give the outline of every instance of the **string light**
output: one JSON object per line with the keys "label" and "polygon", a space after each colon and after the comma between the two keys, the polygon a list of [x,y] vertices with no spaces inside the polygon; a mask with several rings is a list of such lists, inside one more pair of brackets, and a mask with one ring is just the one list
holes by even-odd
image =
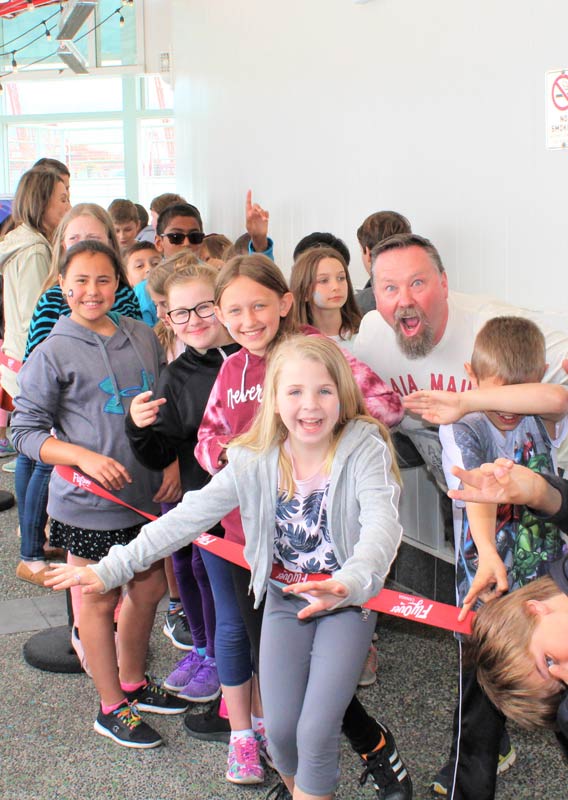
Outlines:
{"label": "string light", "polygon": [[27,0],[27,11],[30,12],[34,11],[35,6],[34,5],[33,0]]}
{"label": "string light", "polygon": [[[27,31],[12,40],[18,39],[37,28],[43,26],[44,29],[40,35],[20,48],[12,50],[11,71],[3,72],[0,76],[3,79],[12,73],[16,73],[19,67],[16,57],[16,53],[24,50],[43,36],[49,41],[52,39],[51,30],[47,25],[48,20],[60,13],[56,12],[46,19],[39,22]],[[78,42],[103,25],[115,14],[119,14],[119,24],[121,28],[125,26],[125,19],[119,7],[80,36],[73,41]],[[30,63],[24,64],[23,69],[26,69],[51,58],[56,54],[57,50]],[[59,5],[60,11],[63,12],[67,0],[60,0]],[[134,0],[123,0],[123,5],[134,6]],[[27,0],[27,4],[33,6],[33,0]],[[3,87],[0,83],[0,95],[3,91]],[[10,51],[0,54],[8,56]]]}

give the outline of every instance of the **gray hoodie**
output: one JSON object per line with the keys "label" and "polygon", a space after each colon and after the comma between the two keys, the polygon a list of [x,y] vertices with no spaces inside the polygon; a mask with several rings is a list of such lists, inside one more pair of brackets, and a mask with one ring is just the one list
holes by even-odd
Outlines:
{"label": "gray hoodie", "polygon": [[[273,448],[260,456],[245,448],[235,447],[228,450],[229,464],[201,490],[184,494],[183,502],[163,517],[143,527],[138,537],[126,546],[116,546],[93,568],[108,590],[130,580],[136,572],[144,571],[153,563],[192,541],[202,532],[208,530],[232,509],[239,506],[246,540],[244,554],[252,572],[250,588],[254,591],[256,608],[263,597],[272,567],[278,476],[278,448]],[[341,568],[332,576],[348,586],[349,594],[335,606],[362,605],[381,590],[403,535],[397,512],[400,490],[390,474],[391,458],[384,441],[373,424],[357,420],[349,422],[341,439],[333,462],[327,508],[330,537]]]}
{"label": "gray hoodie", "polygon": [[[19,389],[12,418],[12,434],[16,449],[38,462],[41,447],[53,430],[59,440],[80,445],[95,452],[113,457],[127,468],[134,481],[116,493],[121,499],[144,511],[157,513],[151,499],[160,484],[160,476],[143,468],[133,455],[125,433],[125,419],[132,397],[153,386],[164,362],[163,352],[153,331],[144,323],[111,313],[110,317],[118,327],[111,337],[101,336],[66,317],[61,317],[46,340],[35,349],[19,373]],[[49,485],[48,514],[66,524],[98,530],[113,530],[141,523],[142,518],[134,512],[69,484],[54,471]]]}

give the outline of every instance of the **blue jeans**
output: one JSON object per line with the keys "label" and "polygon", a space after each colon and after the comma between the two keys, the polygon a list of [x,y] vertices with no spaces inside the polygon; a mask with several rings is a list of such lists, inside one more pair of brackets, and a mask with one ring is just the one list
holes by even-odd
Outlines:
{"label": "blue jeans", "polygon": [[45,527],[47,520],[47,503],[49,482],[53,466],[34,461],[19,453],[17,458],[15,476],[15,483],[21,539],[21,559],[25,561],[43,560],[45,556],[43,548],[46,540],[45,533]]}
{"label": "blue jeans", "polygon": [[204,549],[200,549],[201,554],[209,580],[214,599],[216,616],[215,643],[215,658],[220,682],[227,686],[239,686],[249,680],[252,674],[251,648],[244,623],[241,616],[235,594],[230,563]]}

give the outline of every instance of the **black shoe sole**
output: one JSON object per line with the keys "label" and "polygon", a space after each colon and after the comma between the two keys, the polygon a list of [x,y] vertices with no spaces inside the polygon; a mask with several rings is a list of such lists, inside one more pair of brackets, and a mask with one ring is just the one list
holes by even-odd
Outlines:
{"label": "black shoe sole", "polygon": [[116,743],[124,747],[140,749],[151,749],[163,745],[163,740],[160,738],[153,742],[147,743],[140,743],[123,740],[113,735],[113,733],[103,726],[97,721],[94,722],[94,730],[101,735],[109,738]]}

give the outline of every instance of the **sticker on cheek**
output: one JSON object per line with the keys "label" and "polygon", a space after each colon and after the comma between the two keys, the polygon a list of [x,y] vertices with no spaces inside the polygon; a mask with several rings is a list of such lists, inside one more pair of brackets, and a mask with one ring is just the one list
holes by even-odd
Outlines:
{"label": "sticker on cheek", "polygon": [[320,308],[324,308],[325,306],[325,302],[322,296],[321,291],[320,293],[317,289],[313,294],[313,301],[316,306]]}

